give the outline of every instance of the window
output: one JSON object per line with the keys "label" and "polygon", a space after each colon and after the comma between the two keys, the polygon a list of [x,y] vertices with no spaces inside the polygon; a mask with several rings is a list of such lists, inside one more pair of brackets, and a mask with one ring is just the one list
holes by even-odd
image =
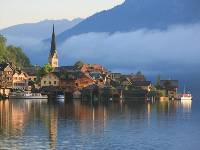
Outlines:
{"label": "window", "polygon": [[44,84],[46,84],[46,81],[44,81]]}
{"label": "window", "polygon": [[34,81],[36,81],[36,78],[34,78]]}
{"label": "window", "polygon": [[54,85],[56,85],[56,81],[54,81]]}
{"label": "window", "polygon": [[49,85],[51,85],[51,81],[49,81]]}

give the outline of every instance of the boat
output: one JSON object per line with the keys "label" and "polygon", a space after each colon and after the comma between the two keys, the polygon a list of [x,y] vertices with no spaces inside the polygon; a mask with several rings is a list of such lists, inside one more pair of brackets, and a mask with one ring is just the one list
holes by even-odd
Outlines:
{"label": "boat", "polygon": [[186,92],[185,88],[184,86],[184,91],[182,95],[181,93],[181,101],[190,100],[192,100],[192,94],[190,92]]}
{"label": "boat", "polygon": [[184,93],[183,95],[182,93],[181,100],[181,101],[190,100],[192,100],[192,94],[188,93]]}
{"label": "boat", "polygon": [[65,100],[65,96],[63,95],[57,95],[56,99],[60,102],[64,102]]}
{"label": "boat", "polygon": [[30,91],[26,91],[24,92],[13,92],[9,95],[9,99],[48,99],[48,96],[47,95],[43,95],[40,93],[31,93]]}

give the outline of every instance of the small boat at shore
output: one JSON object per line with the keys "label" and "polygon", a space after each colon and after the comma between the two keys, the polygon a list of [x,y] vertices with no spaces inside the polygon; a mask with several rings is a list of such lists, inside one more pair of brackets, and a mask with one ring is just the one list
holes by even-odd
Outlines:
{"label": "small boat at shore", "polygon": [[9,95],[9,99],[48,99],[48,96],[47,95],[43,95],[40,93],[32,93],[28,91],[26,92],[13,92]]}
{"label": "small boat at shore", "polygon": [[181,101],[190,100],[192,100],[192,94],[190,92],[186,92],[185,88],[184,86],[184,91],[182,95],[181,93]]}
{"label": "small boat at shore", "polygon": [[192,94],[188,93],[184,93],[183,95],[182,93],[181,100],[181,101],[188,100],[192,100]]}
{"label": "small boat at shore", "polygon": [[63,95],[59,95],[55,98],[60,102],[64,102],[65,100],[65,96]]}

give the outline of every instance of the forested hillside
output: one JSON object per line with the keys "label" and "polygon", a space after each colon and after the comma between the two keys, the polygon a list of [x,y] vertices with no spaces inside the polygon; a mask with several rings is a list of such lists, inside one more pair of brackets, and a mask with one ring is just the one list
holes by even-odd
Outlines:
{"label": "forested hillside", "polygon": [[13,63],[18,67],[25,67],[30,66],[30,62],[29,58],[28,58],[20,47],[18,47],[11,45],[7,45],[6,42],[6,38],[1,35],[0,36],[0,62],[1,62],[5,60],[11,61]]}

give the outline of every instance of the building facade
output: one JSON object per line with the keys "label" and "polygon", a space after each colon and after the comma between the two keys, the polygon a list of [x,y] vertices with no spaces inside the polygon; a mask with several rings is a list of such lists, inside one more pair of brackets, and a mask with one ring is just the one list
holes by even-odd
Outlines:
{"label": "building facade", "polygon": [[13,89],[15,89],[28,90],[28,75],[24,72],[20,71],[18,71],[14,73],[13,78]]}
{"label": "building facade", "polygon": [[8,63],[3,63],[1,64],[0,65],[0,87],[3,88],[12,88],[12,83],[14,70],[12,66]]}
{"label": "building facade", "polygon": [[50,72],[52,73],[49,73],[45,75],[41,78],[41,87],[50,87],[48,86],[58,87],[60,82],[58,81],[60,81],[59,77],[60,76],[56,73]]}

